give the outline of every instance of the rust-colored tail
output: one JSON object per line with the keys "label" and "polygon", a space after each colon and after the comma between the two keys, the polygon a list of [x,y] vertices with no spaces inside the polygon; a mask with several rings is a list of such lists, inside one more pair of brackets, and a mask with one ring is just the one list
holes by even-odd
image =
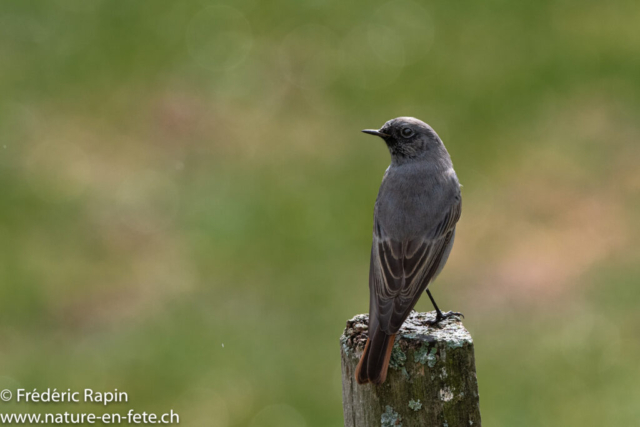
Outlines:
{"label": "rust-colored tail", "polygon": [[356,381],[360,384],[371,382],[375,384],[382,384],[386,378],[396,334],[388,335],[378,328],[367,340],[364,351],[355,372]]}

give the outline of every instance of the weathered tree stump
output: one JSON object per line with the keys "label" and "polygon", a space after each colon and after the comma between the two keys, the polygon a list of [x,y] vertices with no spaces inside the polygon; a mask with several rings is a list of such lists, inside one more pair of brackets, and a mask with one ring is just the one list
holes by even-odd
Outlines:
{"label": "weathered tree stump", "polygon": [[412,312],[403,325],[396,338],[386,382],[378,386],[370,384],[358,385],[355,379],[355,370],[365,345],[368,329],[368,314],[358,315],[348,321],[341,339],[343,403],[345,427],[400,427],[426,426],[457,427],[481,427],[478,390],[472,338],[459,319],[452,317],[441,323],[442,329],[430,327],[424,321],[435,318],[435,312],[425,313]]}

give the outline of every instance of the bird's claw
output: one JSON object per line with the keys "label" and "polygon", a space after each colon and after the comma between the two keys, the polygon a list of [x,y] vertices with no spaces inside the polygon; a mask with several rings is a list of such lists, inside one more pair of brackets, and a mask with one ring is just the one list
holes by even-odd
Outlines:
{"label": "bird's claw", "polygon": [[455,316],[463,318],[465,317],[462,313],[449,311],[450,312],[443,313],[443,319],[445,319],[449,317]]}
{"label": "bird's claw", "polygon": [[433,320],[428,320],[425,322],[428,326],[435,327],[441,329],[442,329],[442,327],[439,323],[451,317],[460,317],[464,318],[463,314],[459,312],[455,312],[449,311],[448,312],[442,313],[438,313],[435,319]]}

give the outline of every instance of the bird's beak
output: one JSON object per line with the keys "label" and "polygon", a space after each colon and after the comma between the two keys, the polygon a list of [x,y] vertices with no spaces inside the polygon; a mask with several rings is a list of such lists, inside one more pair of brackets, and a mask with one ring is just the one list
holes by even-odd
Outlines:
{"label": "bird's beak", "polygon": [[389,135],[384,133],[377,130],[370,129],[366,129],[361,131],[364,133],[365,133],[377,136],[384,138],[384,137],[388,137]]}

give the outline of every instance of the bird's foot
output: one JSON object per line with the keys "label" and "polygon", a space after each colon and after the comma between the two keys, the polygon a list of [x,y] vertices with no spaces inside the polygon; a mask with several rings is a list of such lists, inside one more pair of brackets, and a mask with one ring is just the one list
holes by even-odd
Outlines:
{"label": "bird's foot", "polygon": [[428,326],[435,327],[441,329],[442,327],[439,323],[449,318],[450,317],[460,317],[464,318],[463,314],[459,312],[455,312],[449,311],[448,312],[442,313],[443,312],[438,312],[435,319],[433,320],[428,320],[425,322]]}

